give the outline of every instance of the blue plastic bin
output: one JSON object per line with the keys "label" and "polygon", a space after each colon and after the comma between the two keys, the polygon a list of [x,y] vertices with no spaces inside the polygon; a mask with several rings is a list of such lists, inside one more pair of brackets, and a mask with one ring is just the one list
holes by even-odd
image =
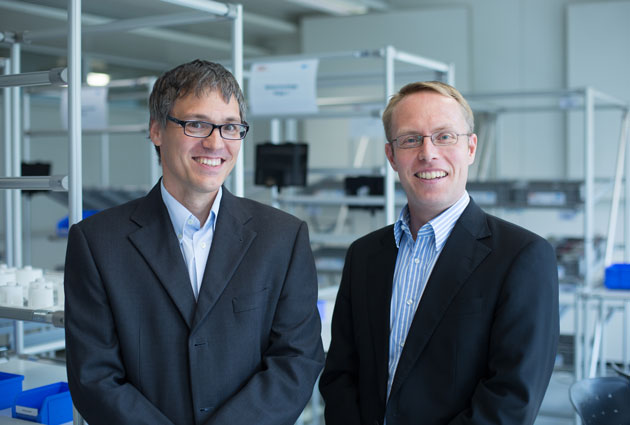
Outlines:
{"label": "blue plastic bin", "polygon": [[[58,237],[67,237],[69,230],[69,217],[65,216],[64,218],[60,219],[57,223],[56,229],[56,233]],[[84,219],[101,211],[99,210],[83,210],[82,215],[83,219]]]}
{"label": "blue plastic bin", "polygon": [[14,405],[16,396],[22,392],[22,387],[24,376],[15,374],[0,372],[0,410],[10,408]]}
{"label": "blue plastic bin", "polygon": [[605,274],[605,278],[604,283],[607,288],[612,289],[630,289],[630,264],[624,263],[620,263],[618,264],[614,264],[606,268]]}
{"label": "blue plastic bin", "polygon": [[15,418],[51,425],[57,425],[66,423],[72,421],[72,402],[67,383],[63,382],[56,383],[24,391],[15,398],[15,405],[12,409],[12,416]]}

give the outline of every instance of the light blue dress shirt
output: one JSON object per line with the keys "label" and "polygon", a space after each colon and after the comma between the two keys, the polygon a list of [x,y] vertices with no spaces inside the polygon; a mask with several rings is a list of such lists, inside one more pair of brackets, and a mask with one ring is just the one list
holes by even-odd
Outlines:
{"label": "light blue dress shirt", "polygon": [[455,224],[470,201],[469,194],[465,192],[456,203],[420,228],[415,241],[412,237],[410,229],[410,215],[408,205],[403,208],[398,219],[394,225],[394,235],[398,251],[393,280],[390,315],[389,362],[387,392],[388,398],[390,393],[397,366],[406,341],[407,335],[426,285],[427,281],[445,243]]}
{"label": "light blue dress shirt", "polygon": [[199,292],[213,239],[216,221],[222,196],[222,187],[219,188],[208,218],[202,227],[199,220],[169,193],[161,182],[161,192],[163,200],[166,206],[176,235],[179,241],[180,248],[187,267],[190,280],[195,299],[198,298]]}

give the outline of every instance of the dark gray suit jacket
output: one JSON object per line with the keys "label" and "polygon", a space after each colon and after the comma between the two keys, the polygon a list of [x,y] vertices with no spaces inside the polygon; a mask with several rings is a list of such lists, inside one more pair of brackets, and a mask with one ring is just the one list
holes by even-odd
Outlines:
{"label": "dark gray suit jacket", "polygon": [[253,201],[235,197],[224,189],[212,245],[197,303],[194,298],[184,260],[158,185],[145,197],[105,211],[72,226],[69,233],[65,272],[65,308],[68,379],[73,402],[90,425],[107,424],[230,424],[293,424],[308,400],[323,362],[318,311],[316,273],[305,223],[287,214]]}
{"label": "dark gray suit jacket", "polygon": [[332,339],[320,385],[325,402],[326,425],[381,425],[386,416],[387,425],[435,425],[452,424],[523,425],[533,423],[540,406],[553,369],[559,334],[557,269],[554,252],[549,243],[535,234],[485,213],[472,200],[453,229],[433,270],[410,328],[393,381],[390,399],[386,399],[388,368],[390,309],[393,276],[397,252],[391,225],[361,238],[349,248],[332,321]]}

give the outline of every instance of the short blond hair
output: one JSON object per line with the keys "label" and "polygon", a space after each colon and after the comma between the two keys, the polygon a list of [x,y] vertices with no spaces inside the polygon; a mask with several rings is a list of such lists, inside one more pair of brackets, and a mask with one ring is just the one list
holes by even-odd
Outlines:
{"label": "short blond hair", "polygon": [[391,127],[393,114],[395,108],[401,100],[407,96],[415,93],[427,91],[437,93],[452,98],[458,102],[462,108],[463,115],[469,127],[469,132],[474,133],[474,115],[468,103],[458,90],[448,84],[438,81],[424,81],[418,82],[410,83],[401,88],[397,93],[392,96],[382,116],[382,120],[387,140],[390,142],[392,141]]}

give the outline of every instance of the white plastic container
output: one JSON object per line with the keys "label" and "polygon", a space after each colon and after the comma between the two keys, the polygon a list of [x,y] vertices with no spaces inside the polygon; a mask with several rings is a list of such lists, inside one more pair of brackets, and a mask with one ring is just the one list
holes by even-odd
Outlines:
{"label": "white plastic container", "polygon": [[63,284],[64,276],[62,272],[44,271],[44,278],[51,283],[53,287],[54,301],[54,306],[64,309],[64,302],[65,298],[64,293],[64,288]]}
{"label": "white plastic container", "polygon": [[43,276],[43,270],[38,268],[34,268],[31,266],[26,266],[16,270],[16,281],[26,288],[28,288],[28,286],[31,282],[35,281]]}
{"label": "white plastic container", "polygon": [[46,308],[54,306],[54,295],[52,283],[40,278],[30,284],[28,292],[28,297],[27,306],[30,308]]}
{"label": "white plastic container", "polygon": [[15,307],[24,307],[23,296],[23,288],[19,283],[15,282],[10,282],[0,287],[0,300],[2,300],[4,306]]}
{"label": "white plastic container", "polygon": [[3,268],[5,269],[0,269],[0,286],[4,285],[10,282],[16,282],[16,277],[15,270],[13,270],[7,268]]}

